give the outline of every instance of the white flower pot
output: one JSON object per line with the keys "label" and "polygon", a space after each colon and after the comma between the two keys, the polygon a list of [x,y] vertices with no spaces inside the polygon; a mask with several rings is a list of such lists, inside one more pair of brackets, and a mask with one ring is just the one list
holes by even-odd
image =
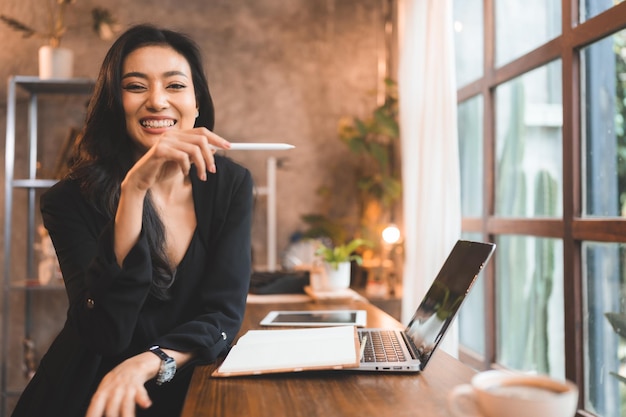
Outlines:
{"label": "white flower pot", "polygon": [[322,275],[321,283],[313,290],[320,291],[334,291],[349,288],[351,276],[351,262],[340,262],[337,269],[334,269],[330,264],[326,263],[324,265],[324,272]]}
{"label": "white flower pot", "polygon": [[39,76],[41,79],[62,78],[71,78],[73,75],[73,51],[69,49],[60,47],[53,48],[53,47],[46,45],[39,48]]}

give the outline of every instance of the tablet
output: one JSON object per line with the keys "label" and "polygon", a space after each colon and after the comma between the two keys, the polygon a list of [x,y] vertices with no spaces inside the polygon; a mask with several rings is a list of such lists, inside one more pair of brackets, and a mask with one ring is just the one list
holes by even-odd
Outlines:
{"label": "tablet", "polygon": [[308,310],[306,311],[272,311],[262,320],[260,324],[266,326],[328,326],[351,325],[362,327],[366,325],[366,310]]}

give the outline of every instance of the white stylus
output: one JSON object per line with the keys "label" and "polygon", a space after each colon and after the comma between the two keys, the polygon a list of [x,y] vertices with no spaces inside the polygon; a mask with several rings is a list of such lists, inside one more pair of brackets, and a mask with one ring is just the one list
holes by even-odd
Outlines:
{"label": "white stylus", "polygon": [[[233,151],[234,150],[287,150],[295,148],[295,146],[290,144],[282,143],[239,143],[231,142],[231,146],[229,150]],[[217,149],[220,150],[225,150],[223,149]]]}

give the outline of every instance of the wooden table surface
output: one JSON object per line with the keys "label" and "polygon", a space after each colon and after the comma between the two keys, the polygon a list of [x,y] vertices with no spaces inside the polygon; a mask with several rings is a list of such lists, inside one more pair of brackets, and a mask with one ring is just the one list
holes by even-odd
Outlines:
{"label": "wooden table surface", "polygon": [[[454,386],[469,382],[475,372],[440,349],[431,359],[423,373],[374,373],[344,370],[218,378],[210,377],[215,365],[202,366],[195,369],[181,417],[210,417],[234,416],[275,417],[346,416],[365,417],[374,416],[451,417],[447,407],[447,396]],[[258,323],[271,310],[367,309],[367,327],[405,327],[390,316],[373,305],[363,301],[350,301],[343,303],[302,303],[248,304],[240,336],[250,329],[262,328]]]}

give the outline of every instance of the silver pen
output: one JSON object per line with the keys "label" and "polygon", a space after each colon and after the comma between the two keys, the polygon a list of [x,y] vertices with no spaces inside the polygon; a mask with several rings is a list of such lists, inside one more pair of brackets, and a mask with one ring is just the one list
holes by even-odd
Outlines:
{"label": "silver pen", "polygon": [[230,149],[225,149],[217,148],[215,149],[222,150],[228,150],[232,151],[245,150],[287,150],[295,148],[295,146],[290,144],[284,143],[253,143],[231,142],[231,146]]}

